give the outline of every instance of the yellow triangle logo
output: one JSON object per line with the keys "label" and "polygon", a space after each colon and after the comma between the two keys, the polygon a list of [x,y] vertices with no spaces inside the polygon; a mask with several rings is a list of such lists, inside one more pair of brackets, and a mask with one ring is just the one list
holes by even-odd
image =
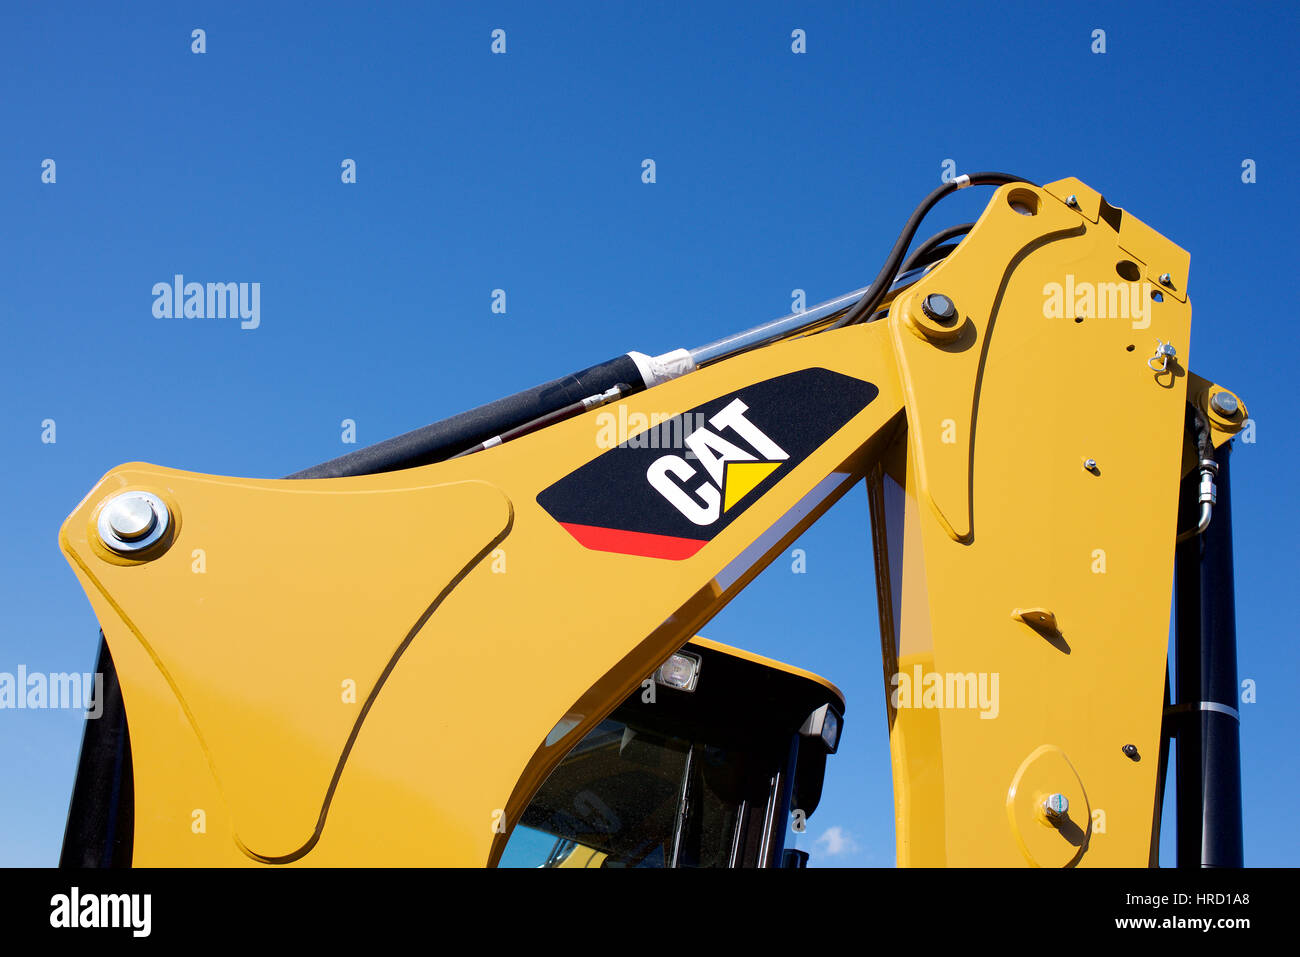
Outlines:
{"label": "yellow triangle logo", "polygon": [[729,462],[726,467],[725,482],[724,511],[728,510],[780,466],[781,462]]}

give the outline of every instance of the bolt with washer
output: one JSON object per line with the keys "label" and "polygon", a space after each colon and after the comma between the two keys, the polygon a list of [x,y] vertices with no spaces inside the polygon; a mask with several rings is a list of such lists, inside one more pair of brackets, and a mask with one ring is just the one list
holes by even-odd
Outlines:
{"label": "bolt with washer", "polygon": [[1055,793],[1048,796],[1043,803],[1043,810],[1048,820],[1054,823],[1060,823],[1068,818],[1069,804],[1068,798],[1063,793]]}

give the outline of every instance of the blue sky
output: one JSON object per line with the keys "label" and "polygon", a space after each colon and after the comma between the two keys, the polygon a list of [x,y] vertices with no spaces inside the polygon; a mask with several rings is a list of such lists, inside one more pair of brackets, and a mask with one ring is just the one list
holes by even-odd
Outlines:
{"label": "blue sky", "polygon": [[[351,418],[364,445],[633,349],[653,353],[698,345],[787,312],[796,287],[815,303],[869,282],[917,200],[937,184],[946,158],[963,171],[1004,170],[1041,182],[1075,175],[1191,252],[1192,369],[1241,393],[1257,422],[1257,443],[1239,448],[1233,466],[1241,676],[1258,681],[1258,703],[1242,706],[1247,863],[1296,864],[1295,692],[1300,663],[1289,608],[1297,567],[1295,388],[1285,370],[1297,345],[1297,315],[1281,285],[1295,274],[1293,232],[1297,42],[1293,8],[1156,3],[1014,4],[708,3],[647,8],[608,4],[223,4],[8,4],[0,18],[0,251],[6,290],[0,301],[0,438],[6,451],[4,547],[0,552],[0,672],[90,670],[97,645],[95,618],[55,543],[58,526],[105,470],[136,459],[200,472],[275,477],[342,453],[339,422]],[[859,487],[804,537],[806,575],[779,560],[705,632],[832,677],[850,698],[844,742],[802,845],[824,864],[892,865],[892,804],[865,497]],[[53,864],[58,855],[83,722],[74,712],[0,711],[0,864]],[[155,319],[151,287],[179,272],[199,281],[261,282],[261,325]],[[972,189],[942,205],[927,227],[975,219],[989,192]],[[492,29],[506,29],[507,54],[489,53]],[[340,183],[340,163],[356,160],[357,183]],[[791,53],[793,29],[807,31],[807,54]],[[192,29],[205,29],[207,53],[191,53]],[[657,183],[641,183],[642,159],[655,159]],[[495,288],[507,290],[507,314],[490,311]],[[42,420],[55,419],[57,443],[41,443]],[[1091,53],[1093,30],[1106,30],[1106,53]],[[56,183],[40,181],[45,158],[56,160]],[[1242,183],[1243,160],[1256,161],[1257,183]]]}

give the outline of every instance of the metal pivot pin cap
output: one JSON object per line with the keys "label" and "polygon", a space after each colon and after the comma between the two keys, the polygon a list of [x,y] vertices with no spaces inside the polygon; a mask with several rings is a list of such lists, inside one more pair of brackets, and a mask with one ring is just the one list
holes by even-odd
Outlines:
{"label": "metal pivot pin cap", "polygon": [[130,554],[144,550],[163,537],[170,525],[170,515],[167,506],[155,494],[139,491],[131,491],[118,494],[106,502],[99,513],[97,528],[100,539],[105,546],[118,554]]}
{"label": "metal pivot pin cap", "polygon": [[1235,396],[1227,392],[1221,391],[1216,393],[1211,397],[1210,404],[1213,410],[1219,414],[1229,418],[1236,415],[1239,409],[1239,403]]}
{"label": "metal pivot pin cap", "polygon": [[945,295],[933,292],[922,299],[921,308],[924,314],[933,321],[944,326],[952,326],[957,320],[957,311],[955,305],[951,299]]}

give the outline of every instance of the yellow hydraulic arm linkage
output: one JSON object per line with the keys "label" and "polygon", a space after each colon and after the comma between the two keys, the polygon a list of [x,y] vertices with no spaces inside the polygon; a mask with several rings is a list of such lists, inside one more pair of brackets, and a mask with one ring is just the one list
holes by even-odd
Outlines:
{"label": "yellow hydraulic arm linkage", "polygon": [[[1148,865],[1158,824],[1170,599],[1181,480],[1199,468],[1184,439],[1189,405],[1207,430],[1201,453],[1228,441],[1247,417],[1237,397],[1189,373],[1188,254],[1075,179],[1040,186],[984,173],[967,181],[1000,186],[982,216],[947,258],[853,295],[698,351],[627,357],[515,398],[514,418],[455,418],[461,447],[420,450],[418,433],[383,445],[385,458],[358,453],[288,480],[231,479],[133,463],[108,472],[65,522],[59,540],[101,622],[129,725],[130,827],[92,840],[127,842],[134,864],[493,865],[526,804],[564,755],[856,482],[867,481],[872,511],[900,865]],[[996,688],[996,708],[953,706],[981,684]],[[68,833],[92,832],[74,802]]]}

